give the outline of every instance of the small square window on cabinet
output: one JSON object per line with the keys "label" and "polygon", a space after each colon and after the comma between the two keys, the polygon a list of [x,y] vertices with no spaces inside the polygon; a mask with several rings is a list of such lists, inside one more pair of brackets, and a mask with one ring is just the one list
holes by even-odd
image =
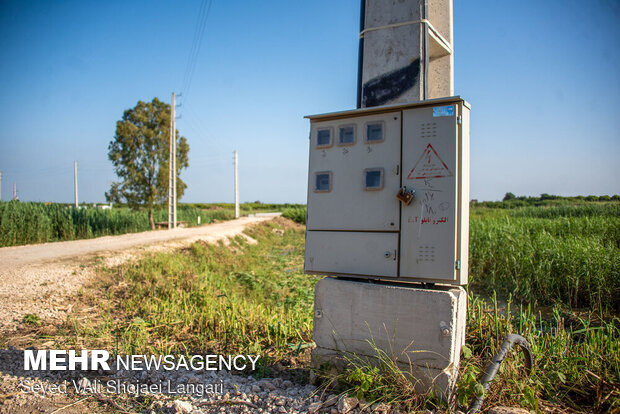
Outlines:
{"label": "small square window on cabinet", "polygon": [[345,125],[339,127],[339,136],[338,145],[342,146],[349,145],[354,145],[355,141],[355,125]]}
{"label": "small square window on cabinet", "polygon": [[332,189],[332,173],[329,171],[319,172],[315,173],[315,183],[314,192],[320,193],[321,192],[330,192]]}
{"label": "small square window on cabinet", "polygon": [[316,135],[317,134],[316,140],[317,144],[316,147],[318,148],[322,148],[331,147],[333,143],[332,142],[332,128],[324,128],[320,129],[317,129]]}
{"label": "small square window on cabinet", "polygon": [[364,189],[367,191],[372,191],[379,190],[383,189],[383,185],[384,179],[383,181],[384,172],[383,168],[371,168],[364,170]]}
{"label": "small square window on cabinet", "polygon": [[366,124],[366,143],[376,143],[384,141],[385,137],[384,136],[384,124],[381,120],[377,122],[371,122]]}

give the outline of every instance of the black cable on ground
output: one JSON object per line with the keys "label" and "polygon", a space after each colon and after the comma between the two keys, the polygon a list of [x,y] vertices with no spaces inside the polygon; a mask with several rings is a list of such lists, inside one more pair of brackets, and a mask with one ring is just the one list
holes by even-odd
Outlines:
{"label": "black cable on ground", "polygon": [[[499,370],[501,364],[511,348],[516,344],[522,349],[525,359],[525,364],[526,374],[530,375],[533,364],[533,357],[530,345],[524,337],[516,334],[507,334],[502,344],[488,365],[480,381],[486,392],[489,389],[494,378]],[[482,395],[474,400],[469,409],[467,414],[473,414],[479,411],[482,406],[485,397]]]}

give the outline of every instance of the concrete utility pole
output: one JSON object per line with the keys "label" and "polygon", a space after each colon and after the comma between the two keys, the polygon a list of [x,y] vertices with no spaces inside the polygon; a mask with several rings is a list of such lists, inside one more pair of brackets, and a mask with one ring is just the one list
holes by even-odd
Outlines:
{"label": "concrete utility pole", "polygon": [[170,151],[169,162],[169,200],[168,229],[177,228],[177,213],[176,215],[177,207],[176,182],[176,137],[175,114],[175,92],[172,93],[171,114],[170,139],[169,153]]}
{"label": "concrete utility pole", "polygon": [[14,181],[13,192],[13,200],[17,200],[17,193],[16,188],[16,184]]}
{"label": "concrete utility pole", "polygon": [[[173,135],[172,130],[172,117],[171,115],[170,126],[169,152],[169,177],[168,200],[168,229],[171,229],[173,220],[172,217],[172,153],[173,155],[172,148]],[[174,92],[172,95],[174,99]]]}
{"label": "concrete utility pole", "polygon": [[452,96],[454,92],[453,25],[453,13],[452,0],[404,0],[397,2],[390,0],[361,0],[360,37],[358,63],[358,85],[357,108],[381,106],[390,104],[418,102],[425,100]]}
{"label": "concrete utility pole", "polygon": [[78,208],[78,187],[77,168],[77,160],[75,160],[74,163],[74,188],[75,204],[75,208]]}
{"label": "concrete utility pole", "polygon": [[175,105],[175,95],[173,91],[172,98],[172,106],[171,110],[172,120],[172,129],[173,139],[172,143],[173,165],[173,224],[173,228],[177,228],[177,172],[176,163],[177,159],[176,148],[176,134]]}
{"label": "concrete utility pole", "polygon": [[235,218],[239,218],[240,216],[239,200],[238,179],[238,153],[235,149],[234,153],[235,173]]}

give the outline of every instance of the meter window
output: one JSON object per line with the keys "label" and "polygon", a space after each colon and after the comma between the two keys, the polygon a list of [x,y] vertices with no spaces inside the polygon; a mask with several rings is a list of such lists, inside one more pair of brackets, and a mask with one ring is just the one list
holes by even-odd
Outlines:
{"label": "meter window", "polygon": [[317,148],[331,147],[332,143],[332,129],[330,128],[325,128],[323,129],[318,129],[317,132]]}
{"label": "meter window", "polygon": [[383,122],[374,122],[366,124],[366,143],[373,143],[380,142],[384,140]]}
{"label": "meter window", "polygon": [[355,125],[345,125],[339,127],[339,140],[338,145],[344,146],[345,145],[353,145],[355,142]]}
{"label": "meter window", "polygon": [[314,192],[330,192],[332,188],[331,183],[331,176],[332,176],[331,172],[316,172],[315,175],[315,187]]}
{"label": "meter window", "polygon": [[381,190],[383,187],[383,168],[373,168],[364,170],[365,190],[368,191]]}

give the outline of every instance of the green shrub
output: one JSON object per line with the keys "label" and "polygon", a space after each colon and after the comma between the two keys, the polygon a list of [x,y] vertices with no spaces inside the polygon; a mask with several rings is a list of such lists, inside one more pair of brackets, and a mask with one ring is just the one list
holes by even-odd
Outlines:
{"label": "green shrub", "polygon": [[306,220],[307,210],[305,206],[304,207],[300,207],[288,208],[282,211],[282,216],[301,224],[306,224]]}

